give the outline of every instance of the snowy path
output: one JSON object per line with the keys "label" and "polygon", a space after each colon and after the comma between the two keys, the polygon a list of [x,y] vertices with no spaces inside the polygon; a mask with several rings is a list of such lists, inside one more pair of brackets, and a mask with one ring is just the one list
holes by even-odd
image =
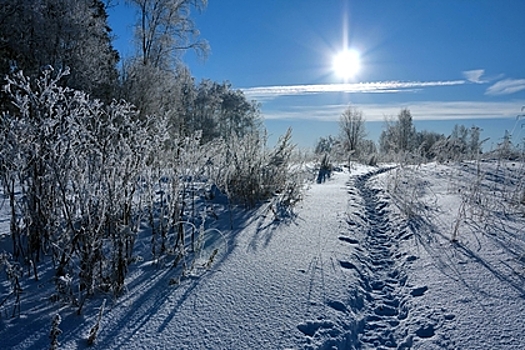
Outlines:
{"label": "snowy path", "polygon": [[393,200],[387,192],[385,184],[377,181],[379,176],[387,176],[389,169],[385,168],[350,177],[348,184],[349,202],[353,209],[348,212],[348,237],[341,238],[354,244],[355,249],[348,261],[341,261],[342,266],[354,271],[359,281],[352,293],[359,295],[363,302],[352,304],[358,324],[357,334],[353,343],[348,344],[348,349],[405,349],[416,348],[439,349],[455,349],[449,340],[450,322],[453,317],[431,304],[421,304],[417,301],[427,293],[429,287],[425,284],[416,284],[412,277],[414,260],[419,258],[412,253],[414,233],[405,217],[396,212]]}
{"label": "snowy path", "polygon": [[395,330],[402,320],[406,319],[408,311],[404,304],[403,286],[406,279],[403,271],[395,260],[399,236],[390,223],[388,212],[388,201],[380,196],[383,191],[371,187],[368,181],[372,175],[377,173],[369,173],[356,178],[355,187],[364,204],[364,220],[366,224],[364,246],[366,250],[362,255],[361,259],[368,273],[368,277],[363,275],[362,280],[367,298],[365,305],[363,327],[360,336],[363,348],[375,348],[386,347],[395,348],[400,344]]}

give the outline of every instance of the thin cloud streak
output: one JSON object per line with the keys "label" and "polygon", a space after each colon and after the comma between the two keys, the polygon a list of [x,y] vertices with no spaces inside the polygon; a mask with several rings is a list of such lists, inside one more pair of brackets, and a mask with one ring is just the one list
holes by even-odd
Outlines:
{"label": "thin cloud streak", "polygon": [[449,81],[429,81],[425,82],[417,81],[411,81],[407,82],[401,81],[390,81],[372,82],[358,83],[336,84],[323,84],[301,85],[278,86],[256,87],[242,89],[245,95],[251,98],[266,100],[277,97],[283,96],[330,93],[390,93],[411,92],[422,88],[444,86],[452,86],[465,84],[466,80],[451,80]]}
{"label": "thin cloud streak", "polygon": [[[363,111],[364,116],[366,120],[372,122],[383,121],[387,118],[391,117],[395,118],[401,109],[406,108],[410,110],[414,120],[444,120],[467,119],[508,118],[516,117],[519,112],[519,108],[525,104],[525,101],[498,102],[468,101],[418,101],[413,102],[383,105],[379,104],[355,104],[353,106]],[[329,105],[327,106],[298,106],[279,111],[263,111],[265,119],[272,120],[278,119],[295,120],[314,120],[331,122],[338,121],[341,114],[348,105]]]}
{"label": "thin cloud streak", "polygon": [[488,87],[485,93],[487,95],[506,95],[515,93],[525,89],[525,79],[505,79],[500,81],[499,81],[492,85],[493,86]]}

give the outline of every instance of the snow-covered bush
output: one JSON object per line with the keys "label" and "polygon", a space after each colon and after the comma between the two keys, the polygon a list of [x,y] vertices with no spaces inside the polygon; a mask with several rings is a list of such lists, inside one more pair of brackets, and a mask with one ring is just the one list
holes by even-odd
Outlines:
{"label": "snow-covered bush", "polygon": [[123,286],[141,218],[140,202],[136,198],[140,175],[155,148],[160,148],[160,139],[151,136],[151,129],[157,131],[154,120],[140,121],[133,106],[123,101],[106,105],[82,92],[59,86],[59,81],[68,71],[55,73],[48,67],[38,79],[31,79],[20,73],[7,78],[5,90],[13,100],[16,112],[4,113],[0,129],[2,145],[1,158],[4,190],[10,199],[11,229],[14,256],[30,263],[38,279],[37,269],[43,253],[52,256],[57,276],[76,276],[75,280],[78,285],[80,309],[86,296],[92,294],[99,288],[119,294]]}
{"label": "snow-covered bush", "polygon": [[4,299],[0,301],[0,307],[12,296],[14,297],[13,310],[11,316],[12,317],[20,313],[20,308],[22,289],[20,283],[20,278],[22,274],[22,270],[19,264],[12,261],[11,257],[5,253],[0,253],[0,268],[3,268],[10,287],[10,291],[8,295]]}
{"label": "snow-covered bush", "polygon": [[319,163],[319,170],[317,175],[316,182],[320,184],[325,182],[327,178],[330,178],[333,167],[328,153],[325,153],[322,157]]}
{"label": "snow-covered bush", "polygon": [[62,329],[61,331],[59,327],[62,320],[59,314],[56,314],[53,318],[49,335],[50,341],[50,350],[58,350],[60,346],[60,344],[58,340],[58,338],[62,333]]}
{"label": "snow-covered bush", "polygon": [[223,160],[226,170],[221,172],[217,182],[220,188],[224,190],[231,199],[235,202],[241,203],[248,207],[252,207],[265,201],[269,201],[269,208],[277,217],[289,212],[300,198],[303,182],[301,166],[297,164],[292,164],[294,146],[291,142],[291,128],[279,140],[276,146],[272,149],[267,149],[265,139],[257,132],[240,137],[233,137],[226,145],[225,155]]}

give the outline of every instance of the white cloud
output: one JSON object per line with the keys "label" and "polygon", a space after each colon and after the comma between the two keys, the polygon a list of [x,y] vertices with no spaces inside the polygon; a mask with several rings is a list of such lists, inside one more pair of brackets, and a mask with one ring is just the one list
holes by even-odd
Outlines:
{"label": "white cloud", "polygon": [[339,84],[294,85],[280,86],[257,87],[242,89],[247,97],[256,99],[267,100],[274,97],[296,95],[328,93],[388,93],[411,92],[415,90],[428,87],[461,85],[465,84],[466,80],[453,80],[451,81],[430,81],[426,82],[416,81],[407,81],[409,82],[397,81],[367,82],[363,83]]}
{"label": "white cloud", "polygon": [[486,80],[481,80],[481,77],[484,75],[485,71],[484,69],[480,69],[476,70],[462,71],[464,77],[470,82],[478,84],[486,83],[488,81]]}
{"label": "white cloud", "polygon": [[[403,107],[410,110],[414,120],[444,120],[467,119],[504,118],[514,117],[518,114],[521,106],[525,104],[525,101],[496,102],[474,101],[418,101],[414,102],[399,103],[387,104],[354,104],[352,105],[362,110],[367,121],[383,121],[389,117],[395,117]],[[337,121],[347,105],[324,105],[322,106],[297,106],[289,108],[285,110],[273,111],[263,111],[265,119],[311,120],[332,121]]]}
{"label": "white cloud", "polygon": [[491,86],[486,89],[485,95],[503,95],[512,94],[520,91],[525,89],[525,79],[506,79],[497,82]]}

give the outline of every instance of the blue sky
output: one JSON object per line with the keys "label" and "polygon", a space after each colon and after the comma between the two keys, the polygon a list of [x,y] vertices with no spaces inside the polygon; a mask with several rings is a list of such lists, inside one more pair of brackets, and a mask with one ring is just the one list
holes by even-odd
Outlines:
{"label": "blue sky", "polygon": [[[525,134],[516,118],[525,102],[525,1],[519,0],[424,0],[375,0],[371,1],[331,0],[210,0],[206,11],[192,14],[203,39],[209,42],[211,49],[208,59],[203,62],[190,52],[182,58],[198,80],[206,78],[221,82],[228,81],[236,88],[243,89],[248,97],[261,102],[265,124],[271,135],[270,143],[290,125],[294,131],[294,140],[301,147],[312,147],[320,136],[338,133],[338,118],[349,103],[362,110],[367,121],[368,137],[377,141],[385,117],[395,117],[402,107],[410,109],[418,130],[431,130],[448,135],[455,124],[481,126],[484,137],[491,137],[486,144],[487,149],[500,141],[506,131],[513,132],[515,142],[521,142]],[[134,52],[131,41],[134,12],[122,1],[109,10],[109,21],[116,37],[114,44],[124,57]],[[333,70],[332,63],[335,55],[346,47],[358,51],[361,59],[360,71],[349,80],[343,80]]]}

